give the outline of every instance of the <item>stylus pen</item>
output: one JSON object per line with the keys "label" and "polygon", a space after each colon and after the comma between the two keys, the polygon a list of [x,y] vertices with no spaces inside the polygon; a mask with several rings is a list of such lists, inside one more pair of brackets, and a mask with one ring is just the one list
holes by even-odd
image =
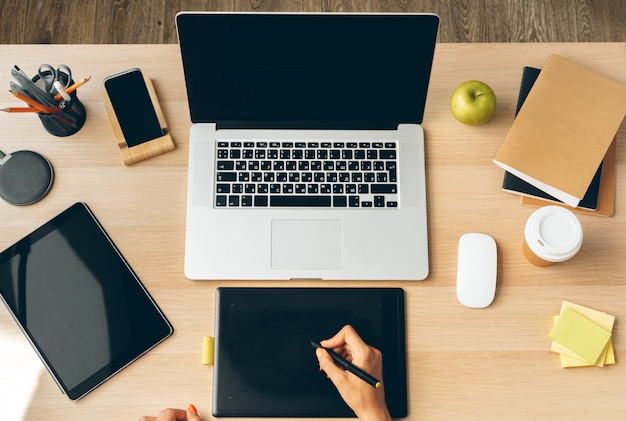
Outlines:
{"label": "stylus pen", "polygon": [[338,354],[332,350],[327,348],[322,347],[319,343],[311,341],[311,345],[315,348],[321,348],[326,350],[334,361],[340,366],[363,380],[372,386],[378,389],[381,385],[381,382],[366,372],[352,364]]}

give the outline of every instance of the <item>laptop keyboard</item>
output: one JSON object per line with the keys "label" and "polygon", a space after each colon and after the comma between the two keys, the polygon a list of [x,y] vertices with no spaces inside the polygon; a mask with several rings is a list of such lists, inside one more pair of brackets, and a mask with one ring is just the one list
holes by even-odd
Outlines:
{"label": "laptop keyboard", "polygon": [[216,141],[216,169],[215,206],[224,208],[287,207],[366,208],[398,208],[398,176],[397,141],[358,142],[348,141],[323,142],[281,141],[228,141]]}

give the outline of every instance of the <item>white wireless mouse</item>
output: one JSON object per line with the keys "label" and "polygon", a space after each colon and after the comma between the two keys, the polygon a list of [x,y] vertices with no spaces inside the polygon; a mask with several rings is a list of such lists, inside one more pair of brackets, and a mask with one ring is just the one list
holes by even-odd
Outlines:
{"label": "white wireless mouse", "polygon": [[470,308],[484,308],[491,304],[495,296],[497,269],[497,250],[495,240],[488,235],[479,233],[466,233],[459,239],[458,254],[457,277],[457,297],[460,303]]}

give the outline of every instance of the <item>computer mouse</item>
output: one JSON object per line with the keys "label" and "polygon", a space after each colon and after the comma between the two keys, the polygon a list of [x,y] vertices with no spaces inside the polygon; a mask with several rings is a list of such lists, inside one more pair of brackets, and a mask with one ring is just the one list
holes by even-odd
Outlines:
{"label": "computer mouse", "polygon": [[457,297],[460,303],[470,308],[483,308],[489,306],[495,298],[497,270],[497,247],[494,239],[488,235],[480,233],[466,233],[459,239],[458,254],[457,277]]}

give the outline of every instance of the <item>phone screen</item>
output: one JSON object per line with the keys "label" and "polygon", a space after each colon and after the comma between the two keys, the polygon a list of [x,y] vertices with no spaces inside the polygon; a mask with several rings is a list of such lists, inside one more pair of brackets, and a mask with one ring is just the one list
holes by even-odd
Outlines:
{"label": "phone screen", "polygon": [[133,69],[126,72],[105,79],[105,86],[128,147],[136,146],[150,140],[163,136],[163,132],[150,97],[142,74],[139,69]]}

